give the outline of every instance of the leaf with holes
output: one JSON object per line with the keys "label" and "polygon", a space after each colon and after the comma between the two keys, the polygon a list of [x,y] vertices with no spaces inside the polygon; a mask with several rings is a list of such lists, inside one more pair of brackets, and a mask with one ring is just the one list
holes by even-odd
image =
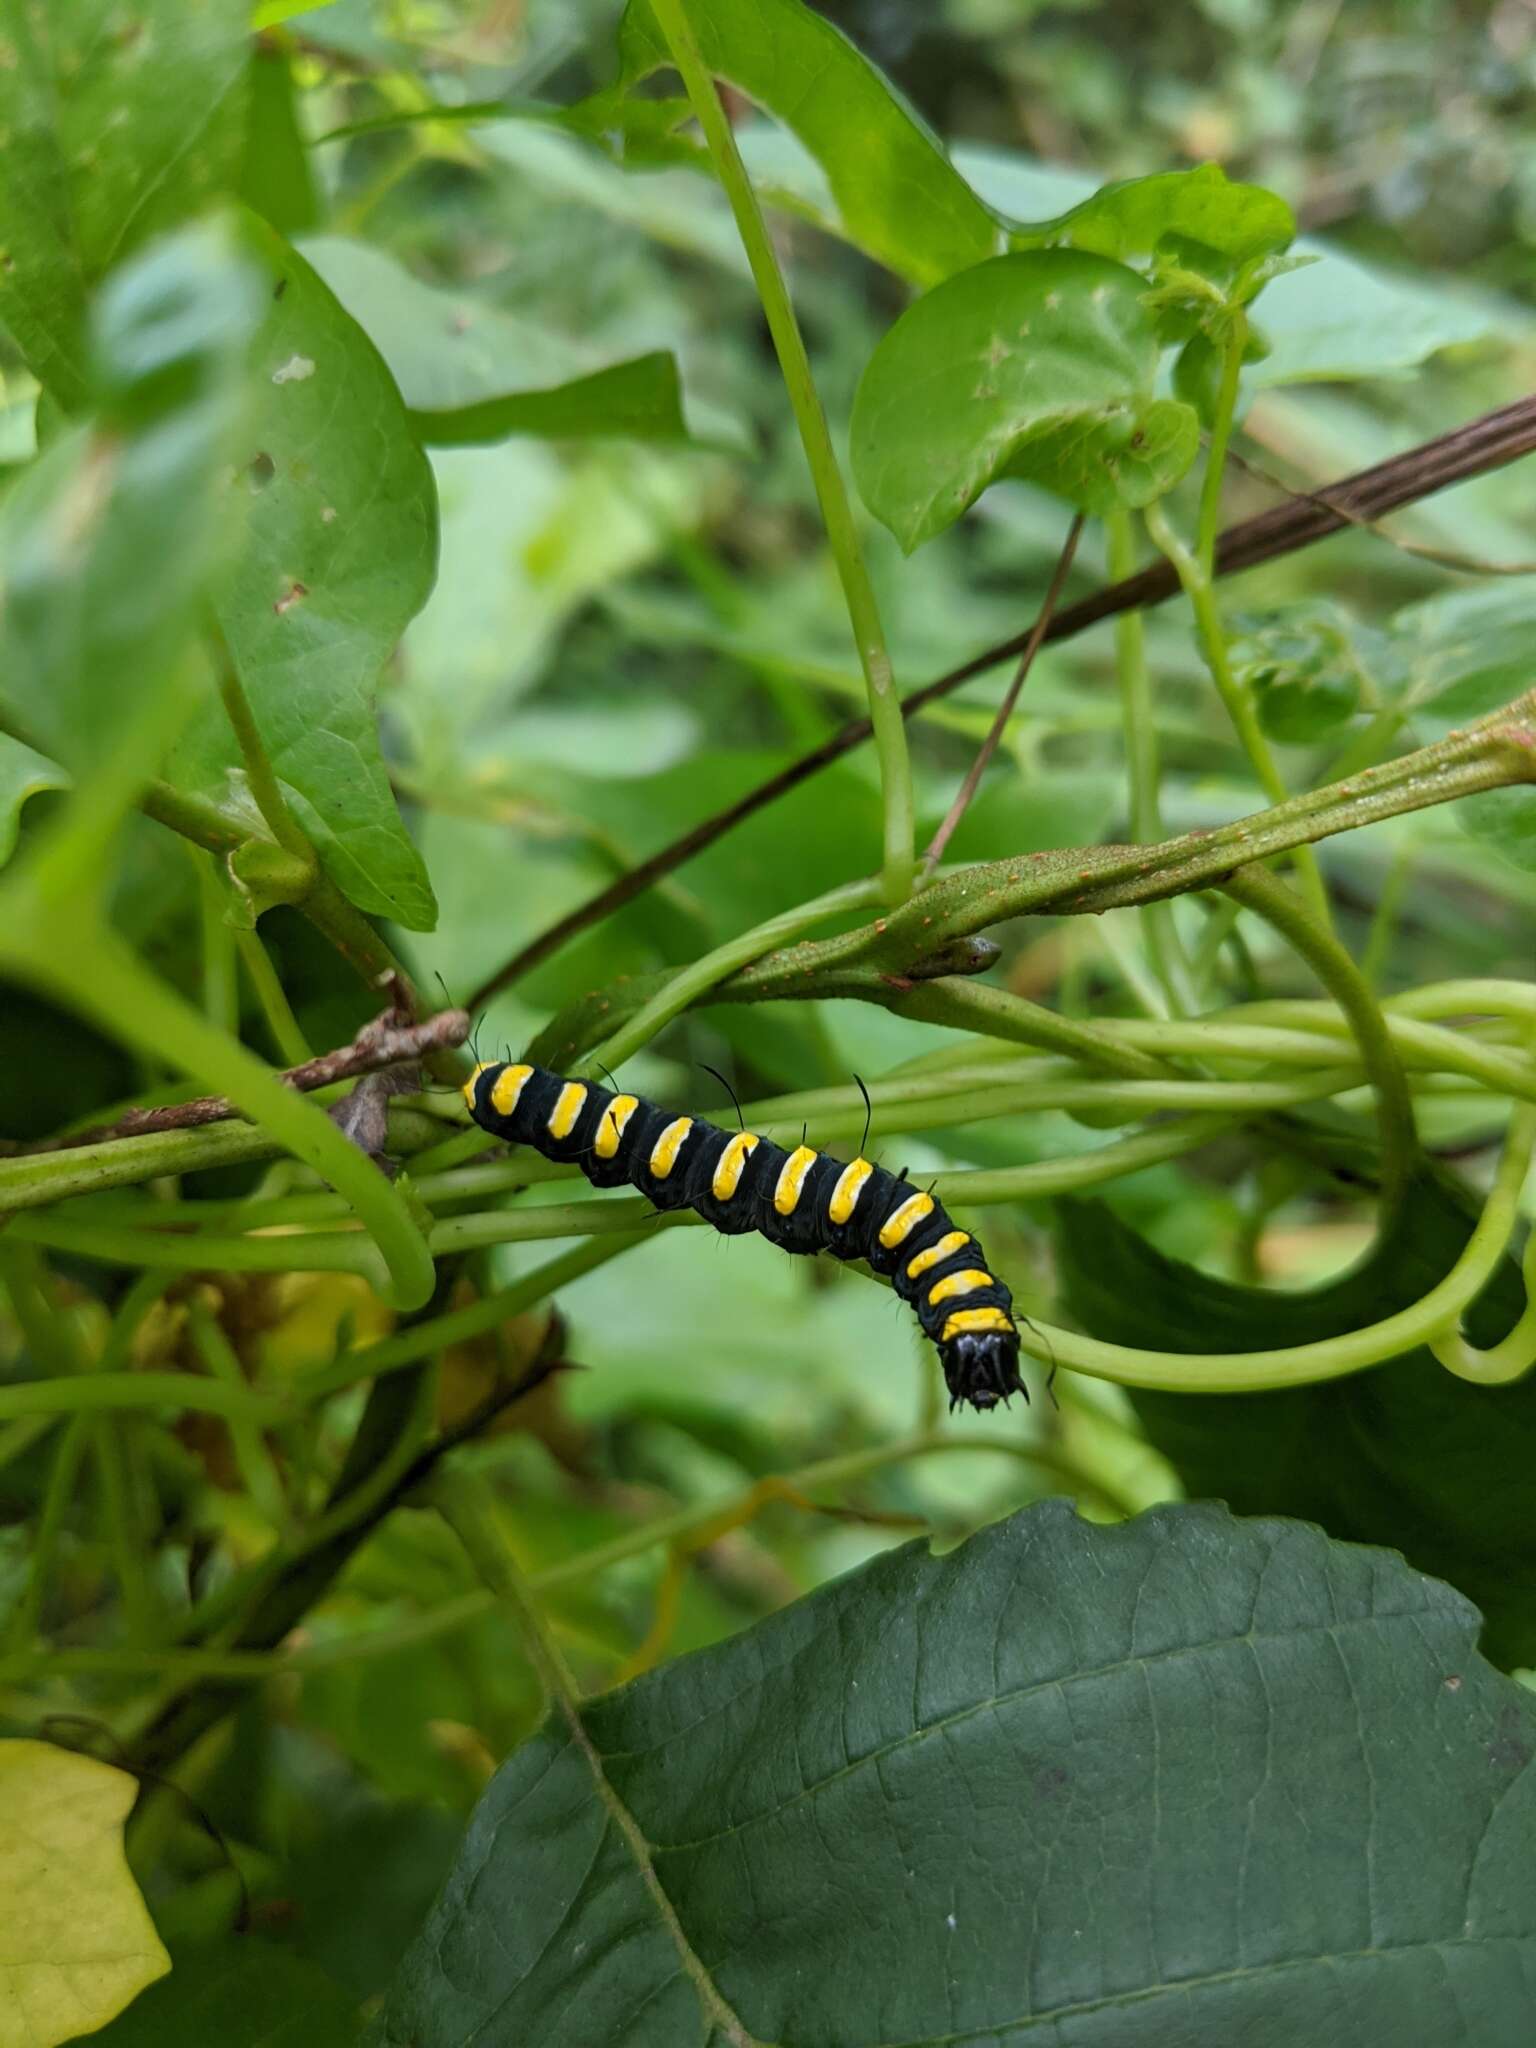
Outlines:
{"label": "leaf with holes", "polygon": [[123,1855],[122,1829],[139,1789],[134,1778],[99,1762],[35,1740],[0,1740],[0,1985],[0,2048],[48,2048],[102,2026],[171,1966]]}
{"label": "leaf with holes", "polygon": [[[1246,1513],[1291,1513],[1315,1519],[1338,1537],[1395,1544],[1418,1566],[1447,1578],[1478,1602],[1487,1619],[1487,1652],[1502,1663],[1536,1663],[1536,1537],[1530,1512],[1531,1474],[1536,1453],[1536,1378],[1483,1388],[1453,1377],[1423,1348],[1371,1371],[1296,1389],[1241,1396],[1137,1392],[1132,1396],[1147,1434],[1193,1493],[1215,1493]],[[1232,1285],[1164,1256],[1098,1203],[1058,1203],[1059,1267],[1071,1311],[1089,1333],[1106,1341],[1190,1353],[1193,1376],[1202,1352],[1248,1350],[1312,1342],[1378,1321],[1411,1305],[1441,1280],[1467,1241],[1477,1210],[1450,1176],[1421,1174],[1368,1260],[1320,1288],[1288,1293]],[[1505,1336],[1521,1312],[1525,1295],[1519,1267],[1507,1257],[1466,1319],[1472,1340],[1486,1347]]]}
{"label": "leaf with holes", "polygon": [[1395,2048],[1525,2048],[1536,2023],[1536,1704],[1476,1654],[1474,1610],[1388,1553],[1339,1545],[1300,1523],[1238,1521],[1220,1506],[1163,1507],[1120,1527],[1092,1526],[1055,1501],[1017,1514],[942,1557],[908,1544],[728,1641],[557,1718],[504,1766],[477,1810],[454,1871],[385,2004],[377,2048],[571,2048],[746,2044],[1067,2044],[1075,2048],[1289,2048],[1312,2039],[1392,2042]]}
{"label": "leaf with holes", "polygon": [[851,426],[852,467],[864,501],[909,552],[954,522],[992,482],[1004,477],[1024,477],[1091,511],[1151,502],[1186,470],[1197,448],[1198,430],[1190,408],[1152,395],[1160,348],[1145,300],[1145,281],[1127,267],[1096,255],[1057,250],[1019,253],[981,264],[941,284],[909,308],[877,346],[858,386]]}
{"label": "leaf with holes", "polygon": [[[424,603],[435,574],[437,525],[434,482],[392,378],[371,343],[304,260],[259,220],[247,215],[246,232],[266,290],[267,318],[253,350],[257,411],[229,489],[240,511],[244,546],[219,608],[227,639],[272,765],[331,878],[358,907],[419,930],[431,928],[436,907],[422,862],[399,817],[380,747],[377,703],[381,671],[406,624]],[[211,702],[172,759],[170,778],[245,815],[238,754],[222,712]]]}
{"label": "leaf with holes", "polygon": [[87,395],[86,335],[88,290],[107,270],[150,237],[193,217],[229,184],[241,153],[249,10],[247,0],[208,0],[190,9],[183,0],[72,0],[60,6],[8,6],[0,23],[0,128],[4,133],[6,174],[0,185],[0,314],[38,378],[66,409],[78,408]]}

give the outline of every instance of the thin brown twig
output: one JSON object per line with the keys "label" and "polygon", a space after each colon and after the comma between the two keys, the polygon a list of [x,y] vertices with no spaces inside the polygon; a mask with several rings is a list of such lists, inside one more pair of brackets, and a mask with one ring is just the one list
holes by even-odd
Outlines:
{"label": "thin brown twig", "polygon": [[[464,1009],[446,1009],[417,1024],[404,1012],[393,1007],[361,1028],[351,1044],[317,1056],[283,1072],[278,1079],[303,1093],[461,1046],[469,1036],[470,1020]],[[109,1140],[197,1127],[242,1116],[244,1112],[224,1096],[207,1096],[164,1106],[131,1109],[113,1123],[17,1148],[13,1156],[51,1152]]]}
{"label": "thin brown twig", "polygon": [[[1217,539],[1216,574],[1232,574],[1298,550],[1358,522],[1370,523],[1401,507],[1516,460],[1536,449],[1536,396],[1517,401],[1327,487],[1327,495],[1288,493],[1287,502],[1229,528]],[[557,952],[576,933],[612,914],[744,820],[871,737],[868,720],[855,720],[723,809],[706,818],[535,936],[480,986],[468,1000],[472,1012]],[[1113,615],[1163,602],[1178,591],[1177,573],[1165,559],[1059,610],[1046,629],[1045,641],[1064,640]],[[1034,628],[985,650],[901,700],[906,718],[997,664],[1022,652]]]}
{"label": "thin brown twig", "polygon": [[924,882],[941,861],[943,853],[970,804],[1005,731],[1023,685],[1044,640],[1077,549],[1086,516],[1080,512],[1073,519],[1051,577],[1042,606],[1034,622],[1015,671],[988,732],[949,809],[933,837],[920,865],[919,880]]}
{"label": "thin brown twig", "polygon": [[1497,562],[1424,543],[1411,541],[1388,532],[1379,520],[1356,515],[1325,488],[1313,489],[1288,483],[1263,466],[1229,446],[1227,460],[1251,478],[1291,498],[1299,498],[1340,513],[1345,521],[1387,544],[1397,552],[1468,576],[1519,577],[1536,574],[1536,560],[1510,563]]}

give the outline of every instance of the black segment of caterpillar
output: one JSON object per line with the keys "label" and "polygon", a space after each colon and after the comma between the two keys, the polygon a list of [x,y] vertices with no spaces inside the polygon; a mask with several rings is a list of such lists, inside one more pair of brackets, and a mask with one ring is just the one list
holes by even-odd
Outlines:
{"label": "black segment of caterpillar", "polygon": [[1008,1288],[990,1273],[978,1242],[952,1224],[940,1202],[866,1159],[843,1162],[803,1145],[789,1151],[747,1130],[732,1133],[633,1096],[521,1063],[479,1064],[462,1090],[475,1123],[502,1140],[529,1146],[546,1158],[574,1164],[597,1187],[633,1186],[659,1210],[691,1209],[724,1235],[758,1232],[786,1252],[866,1260],[914,1310],[925,1333],[937,1347],[952,1402],[986,1410],[1026,1390],[1017,1372],[1020,1346]]}

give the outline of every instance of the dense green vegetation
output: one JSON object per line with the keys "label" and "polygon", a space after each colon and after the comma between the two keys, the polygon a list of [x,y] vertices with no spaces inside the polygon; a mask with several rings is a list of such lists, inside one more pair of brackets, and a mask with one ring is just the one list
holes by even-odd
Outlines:
{"label": "dense green vegetation", "polygon": [[[0,2],[0,2048],[220,2042],[223,2048],[629,2048],[1371,2040],[1518,2048],[1536,2028],[1536,1232],[1536,707],[1530,174],[1536,27],[1522,11],[1208,0],[1168,10],[736,0],[340,0],[307,10],[270,0]],[[1027,1408],[952,1417],[931,1348],[873,1276],[672,1222],[477,1131],[459,1093],[472,1059],[516,1051],[715,1118],[839,1151],[871,1155],[938,1186],[1026,1313]]]}

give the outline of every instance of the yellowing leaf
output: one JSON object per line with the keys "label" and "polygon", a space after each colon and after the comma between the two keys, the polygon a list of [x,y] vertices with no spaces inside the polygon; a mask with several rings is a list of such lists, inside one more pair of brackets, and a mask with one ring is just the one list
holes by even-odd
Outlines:
{"label": "yellowing leaf", "polygon": [[126,1862],[121,1831],[137,1790],[133,1779],[117,1769],[38,1741],[0,1740],[0,2048],[45,2048],[101,2028],[171,1966]]}

